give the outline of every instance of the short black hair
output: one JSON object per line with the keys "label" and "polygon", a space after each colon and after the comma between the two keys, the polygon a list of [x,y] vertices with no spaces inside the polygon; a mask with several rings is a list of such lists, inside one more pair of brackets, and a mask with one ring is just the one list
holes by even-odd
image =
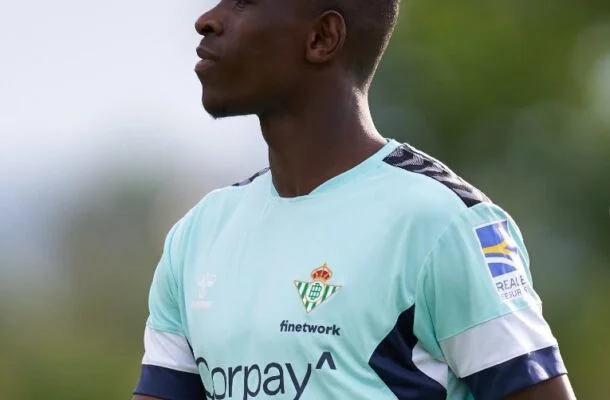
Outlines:
{"label": "short black hair", "polygon": [[358,79],[366,85],[370,82],[385,51],[398,20],[400,0],[313,0],[321,3],[326,10],[334,10],[341,13],[346,22],[348,34],[345,45],[348,56],[348,61]]}

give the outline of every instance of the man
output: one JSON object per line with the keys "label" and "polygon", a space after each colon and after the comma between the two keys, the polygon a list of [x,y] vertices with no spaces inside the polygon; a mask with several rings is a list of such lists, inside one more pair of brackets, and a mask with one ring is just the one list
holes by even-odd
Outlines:
{"label": "man", "polygon": [[204,38],[196,52],[201,58],[195,69],[203,85],[203,106],[215,118],[256,113],[269,149],[270,168],[239,184],[210,193],[171,229],[152,283],[142,371],[134,399],[347,399],[377,400],[392,399],[574,399],[556,341],[541,314],[540,299],[532,288],[528,256],[517,226],[505,212],[438,161],[410,147],[382,137],[373,126],[366,93],[397,19],[399,0],[224,0],[197,20],[196,29]]}

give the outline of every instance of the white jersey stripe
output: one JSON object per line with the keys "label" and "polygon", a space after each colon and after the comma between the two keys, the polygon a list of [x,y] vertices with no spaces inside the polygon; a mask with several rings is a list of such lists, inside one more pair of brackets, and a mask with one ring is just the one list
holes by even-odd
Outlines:
{"label": "white jersey stripe", "polygon": [[198,374],[199,372],[186,338],[175,334],[159,331],[146,327],[144,336],[145,352],[142,362],[142,364],[162,367],[174,370]]}
{"label": "white jersey stripe", "polygon": [[441,361],[437,360],[421,346],[420,342],[417,342],[412,352],[412,360],[416,367],[430,378],[437,382],[446,389],[448,384],[448,365]]}
{"label": "white jersey stripe", "polygon": [[535,306],[505,315],[479,325],[440,342],[442,350],[449,365],[457,376],[462,378],[512,359],[519,356],[557,344],[557,340],[553,336],[549,327],[542,315],[541,306]]}

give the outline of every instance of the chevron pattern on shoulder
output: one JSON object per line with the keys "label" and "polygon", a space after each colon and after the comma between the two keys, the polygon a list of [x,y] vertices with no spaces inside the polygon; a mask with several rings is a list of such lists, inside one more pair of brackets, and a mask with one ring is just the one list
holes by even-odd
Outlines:
{"label": "chevron pattern on shoulder", "polygon": [[424,175],[436,180],[451,190],[465,203],[468,208],[483,202],[492,202],[482,192],[461,178],[445,165],[439,161],[407,144],[402,144],[384,159],[385,162],[393,166],[410,172]]}
{"label": "chevron pattern on shoulder", "polygon": [[251,183],[257,178],[263,175],[271,169],[268,167],[264,169],[263,169],[247,179],[237,183],[236,183],[231,186],[238,187],[247,185]]}

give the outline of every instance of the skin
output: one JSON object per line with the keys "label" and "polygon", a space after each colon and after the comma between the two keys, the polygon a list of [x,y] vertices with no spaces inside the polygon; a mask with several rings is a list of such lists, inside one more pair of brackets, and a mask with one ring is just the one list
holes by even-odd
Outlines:
{"label": "skin", "polygon": [[[281,197],[294,197],[307,195],[329,179],[355,166],[373,154],[385,144],[385,140],[376,129],[370,114],[368,99],[369,81],[365,82],[349,69],[346,46],[347,28],[343,18],[337,11],[321,12],[312,8],[312,2],[301,0],[221,0],[217,6],[200,16],[195,25],[196,31],[204,37],[196,52],[202,59],[195,69],[203,87],[202,103],[206,111],[215,118],[253,114],[259,117],[262,133],[269,148],[269,158],[274,184]],[[563,376],[548,380],[507,397],[506,400],[569,400],[575,398],[567,377]],[[132,400],[155,400],[151,397],[134,396]]]}
{"label": "skin", "polygon": [[250,114],[256,114],[259,118],[263,136],[269,147],[269,157],[274,183],[279,194],[285,198],[306,195],[327,180],[353,167],[377,151],[385,144],[385,140],[375,129],[368,106],[367,88],[363,88],[347,70],[345,56],[342,51],[346,36],[346,27],[342,16],[334,11],[316,15],[307,0],[253,0],[252,4],[242,4],[233,0],[223,0],[217,6],[200,17],[196,24],[197,31],[205,36],[199,48],[200,56],[214,59],[208,69],[196,71],[203,84],[203,106],[212,116],[219,117]]}

